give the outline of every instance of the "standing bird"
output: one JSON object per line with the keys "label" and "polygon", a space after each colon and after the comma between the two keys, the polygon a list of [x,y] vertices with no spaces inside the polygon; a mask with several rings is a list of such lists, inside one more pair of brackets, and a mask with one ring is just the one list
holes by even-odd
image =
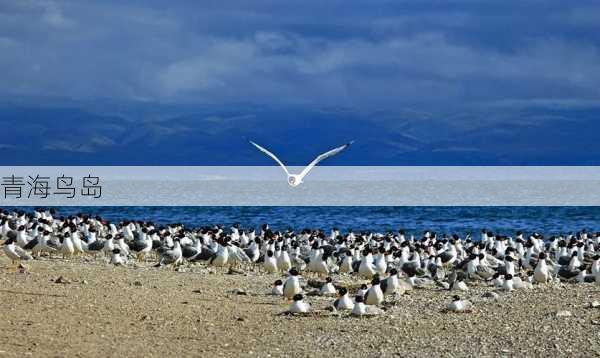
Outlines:
{"label": "standing bird", "polygon": [[534,281],[538,283],[545,283],[549,281],[550,279],[550,275],[548,267],[546,261],[546,253],[542,251],[539,255],[539,259],[534,271]]}
{"label": "standing bird", "polygon": [[135,253],[138,261],[143,261],[148,253],[152,251],[153,242],[151,236],[146,234],[146,229],[144,228],[139,238],[135,240],[130,244],[129,249]]}
{"label": "standing bird", "polygon": [[57,251],[57,247],[49,245],[50,242],[48,237],[51,233],[49,231],[45,231],[38,236],[38,241],[34,248],[33,247],[32,253],[38,257],[39,259],[40,254],[43,252],[47,252],[51,253]]}
{"label": "standing bird", "polygon": [[155,267],[159,267],[165,265],[172,265],[174,267],[182,263],[183,260],[182,255],[182,251],[179,239],[177,237],[174,241],[174,246],[172,249],[168,249],[162,252],[160,258],[159,263],[156,264]]}
{"label": "standing bird", "polygon": [[6,255],[11,259],[13,265],[16,265],[17,262],[30,260],[34,258],[26,251],[20,247],[15,244],[15,238],[10,238],[5,241],[3,250]]}
{"label": "standing bird", "polygon": [[375,275],[375,268],[373,264],[373,259],[370,250],[366,249],[365,249],[362,254],[359,267],[358,272],[360,276],[365,278],[370,279]]}
{"label": "standing bird", "polygon": [[284,247],[281,252],[276,261],[278,270],[282,272],[286,272],[290,270],[292,266],[291,260],[286,247]]}
{"label": "standing bird", "polygon": [[211,265],[219,267],[224,267],[222,266],[228,265],[227,264],[229,260],[229,251],[227,248],[228,243],[224,243],[223,245],[219,245],[216,253],[209,261]]}
{"label": "standing bird", "polygon": [[75,251],[75,248],[69,232],[67,232],[63,235],[58,237],[60,238],[58,239],[62,242],[61,248],[61,252],[63,256],[63,259],[72,257]]}
{"label": "standing bird", "polygon": [[298,276],[299,276],[299,272],[293,267],[289,272],[289,277],[285,282],[283,288],[283,296],[288,299],[293,299],[294,295],[298,294],[302,292]]}
{"label": "standing bird", "polygon": [[266,272],[269,273],[273,273],[277,272],[277,261],[275,257],[274,256],[273,251],[269,250],[267,250],[266,254],[264,257],[263,267]]}

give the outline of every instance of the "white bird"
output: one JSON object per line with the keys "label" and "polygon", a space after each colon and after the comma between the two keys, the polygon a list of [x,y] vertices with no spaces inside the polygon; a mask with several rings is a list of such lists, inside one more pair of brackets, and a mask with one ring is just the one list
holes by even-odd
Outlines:
{"label": "white bird", "polygon": [[282,280],[279,280],[279,279],[275,281],[271,290],[271,295],[280,296],[284,295],[283,294],[283,284]]}
{"label": "white bird", "polygon": [[121,266],[125,264],[125,260],[123,256],[121,255],[121,251],[120,249],[116,247],[112,252],[110,261],[109,263],[114,265],[117,266]]}
{"label": "white bird", "polygon": [[322,286],[319,293],[321,296],[332,296],[336,294],[337,292],[332,282],[333,281],[331,277],[327,277],[326,279],[326,283],[322,285]]}
{"label": "white bird", "polygon": [[516,276],[512,278],[514,290],[515,289],[531,289],[533,288],[532,283],[527,280],[523,281],[520,277]]}
{"label": "white bird", "polygon": [[375,306],[365,305],[364,300],[362,296],[356,296],[354,306],[353,306],[351,315],[360,317],[363,316],[369,316],[380,315],[384,313],[381,309]]}
{"label": "white bird", "polygon": [[309,304],[304,302],[303,299],[303,295],[301,294],[297,294],[293,296],[293,302],[290,306],[288,312],[295,313],[305,313],[309,311],[310,310],[310,306]]}
{"label": "white bird", "polygon": [[546,261],[546,254],[543,252],[539,254],[539,260],[537,265],[534,271],[534,278],[535,282],[541,283],[545,283],[549,281],[550,279],[550,275]]}
{"label": "white bird", "polygon": [[51,247],[48,243],[48,237],[50,233],[51,232],[45,231],[39,235],[38,236],[38,242],[34,248],[33,247],[32,253],[38,257],[40,256],[41,252],[56,252],[56,247]]}
{"label": "white bird", "polygon": [[384,295],[388,295],[392,294],[396,292],[402,292],[403,294],[403,290],[400,284],[398,278],[398,270],[394,268],[390,270],[390,275],[385,279],[381,281],[380,286],[384,294]]}
{"label": "white bird", "polygon": [[218,246],[216,254],[209,260],[209,263],[214,266],[221,267],[226,266],[229,260],[229,251],[227,247],[228,245],[226,242],[224,245],[220,245]]}
{"label": "white bird", "polygon": [[155,267],[159,267],[165,265],[173,265],[173,267],[177,266],[183,262],[182,251],[179,239],[174,239],[174,247],[161,253],[159,263],[156,264]]}
{"label": "white bird", "polygon": [[354,304],[352,300],[350,298],[348,294],[348,292],[346,288],[343,287],[339,289],[339,297],[334,301],[333,306],[334,306],[336,310],[351,310],[354,308]]}
{"label": "white bird", "polygon": [[63,258],[70,257],[74,254],[75,249],[69,232],[66,232],[62,238],[62,240],[61,251],[63,255]]}
{"label": "white bird", "polygon": [[287,299],[291,299],[297,294],[301,293],[302,291],[298,277],[299,273],[294,267],[289,272],[289,277],[285,282],[283,288],[283,294]]}
{"label": "white bird", "polygon": [[15,239],[9,238],[4,244],[4,252],[11,260],[13,264],[22,260],[31,260],[32,256],[27,252],[23,249],[15,244]]}
{"label": "white bird", "polygon": [[345,149],[351,145],[355,141],[351,141],[341,146],[335,148],[318,156],[309,164],[304,168],[300,174],[290,174],[285,165],[272,153],[254,142],[250,141],[250,143],[260,150],[262,152],[266,154],[276,161],[282,168],[285,172],[287,176],[287,181],[290,186],[295,187],[303,183],[303,179],[308,173],[313,168],[320,162],[328,158],[337,154]]}
{"label": "white bird", "polygon": [[470,312],[472,309],[472,305],[470,301],[466,300],[461,300],[459,296],[453,296],[453,301],[447,305],[447,310],[454,312]]}
{"label": "white bird", "polygon": [[282,272],[287,272],[292,266],[290,257],[286,249],[283,249],[281,253],[277,258],[277,261],[276,259],[278,269]]}
{"label": "white bird", "polygon": [[263,266],[264,270],[268,273],[273,273],[277,272],[277,261],[272,251],[270,250],[269,249],[264,257]]}
{"label": "white bird", "polygon": [[339,268],[339,272],[342,273],[351,273],[353,270],[352,265],[353,261],[352,256],[348,254],[344,254],[344,259],[343,257],[342,263]]}
{"label": "white bird", "polygon": [[464,280],[462,279],[457,279],[457,280],[453,282],[450,289],[452,290],[467,291],[468,291],[468,287]]}
{"label": "white bird", "polygon": [[363,253],[359,267],[359,275],[364,278],[371,279],[376,272],[373,264],[372,261],[373,260],[370,251],[366,250]]}
{"label": "white bird", "polygon": [[378,305],[382,303],[384,299],[384,295],[381,289],[380,285],[380,281],[378,276],[374,276],[372,280],[372,286],[368,290],[364,296],[364,303],[367,305]]}
{"label": "white bird", "polygon": [[513,278],[512,274],[506,274],[505,277],[504,284],[503,282],[502,289],[505,291],[509,292],[514,290],[515,289],[514,286]]}

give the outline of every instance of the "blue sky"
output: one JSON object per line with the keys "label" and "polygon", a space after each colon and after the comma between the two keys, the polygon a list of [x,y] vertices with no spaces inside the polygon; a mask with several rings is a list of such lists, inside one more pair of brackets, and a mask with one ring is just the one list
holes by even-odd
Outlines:
{"label": "blue sky", "polygon": [[[292,115],[299,109],[319,114],[321,123],[330,120],[322,111],[336,111],[332,123],[345,113],[356,119],[374,122],[378,126],[399,131],[409,125],[408,136],[435,136],[442,141],[479,130],[521,131],[513,125],[537,125],[580,130],[556,141],[576,141],[579,132],[587,131],[600,110],[600,4],[596,1],[246,1],[66,1],[0,0],[0,103],[10,107],[16,103],[36,109],[47,105],[74,108],[87,112],[79,124],[94,127],[105,116],[116,115],[146,124],[159,119],[162,126],[180,127],[176,118],[204,111],[198,126],[207,118],[223,118],[222,108],[235,112],[227,116],[261,118],[255,107],[275,107],[267,117],[277,114]],[[60,164],[73,162],[68,156],[78,152],[58,132],[43,143],[31,143],[49,149]],[[109,136],[95,136],[85,151],[118,150]],[[478,146],[451,144],[444,149],[467,149],[464,158],[457,157],[449,163],[473,163],[472,151],[482,151]],[[481,156],[479,162],[514,164],[519,158],[495,156]],[[525,140],[517,142],[533,154],[525,164],[536,164],[535,148]],[[282,120],[279,124],[293,133],[297,122]],[[0,115],[4,122],[16,121],[11,111]],[[314,151],[336,144],[332,141],[308,148]],[[13,148],[17,144],[0,141],[0,149]],[[569,164],[590,164],[594,160],[587,158]],[[203,164],[191,156],[182,163]],[[240,141],[248,135],[261,135],[252,131],[239,136]],[[567,158],[570,149],[566,147],[559,157]],[[429,162],[426,157],[422,163],[444,162],[444,157]],[[394,145],[412,146],[409,139]],[[578,124],[584,110],[586,123]],[[224,139],[234,137],[234,131],[224,135]],[[304,162],[291,153],[292,161]],[[269,132],[260,139],[270,141]],[[364,161],[380,158],[374,155]],[[392,164],[408,162],[391,160]],[[174,159],[167,156],[160,162]]]}

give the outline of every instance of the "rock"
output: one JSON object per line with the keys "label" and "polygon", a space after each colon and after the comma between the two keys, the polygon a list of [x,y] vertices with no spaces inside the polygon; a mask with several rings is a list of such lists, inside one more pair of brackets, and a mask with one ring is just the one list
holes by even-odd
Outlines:
{"label": "rock", "polygon": [[139,281],[134,281],[133,284],[134,286],[141,287],[143,286],[141,282]]}
{"label": "rock", "polygon": [[71,281],[65,278],[62,275],[60,276],[54,281],[55,283],[64,284],[70,284],[71,282]]}
{"label": "rock", "polygon": [[140,320],[143,321],[149,320],[150,318],[150,316],[148,315],[143,315]]}
{"label": "rock", "polygon": [[561,310],[556,312],[556,317],[568,317],[572,316],[572,313],[570,311],[566,310]]}
{"label": "rock", "polygon": [[203,292],[199,289],[194,289],[196,290],[192,290],[192,294],[193,293],[201,294]]}
{"label": "rock", "polygon": [[495,292],[489,291],[491,292],[487,292],[481,297],[491,300],[495,300],[499,299],[499,295]]}
{"label": "rock", "polygon": [[88,283],[88,281],[87,280],[83,280],[81,283],[84,285],[87,285]]}
{"label": "rock", "polygon": [[236,320],[240,322],[244,322],[246,320],[242,317],[238,317]]}
{"label": "rock", "polygon": [[233,294],[240,295],[247,295],[246,291],[240,289],[236,289],[232,291]]}
{"label": "rock", "polygon": [[591,323],[593,325],[600,325],[600,320],[592,320]]}
{"label": "rock", "polygon": [[592,301],[591,303],[590,301],[589,307],[592,308],[600,308],[600,302],[598,301]]}
{"label": "rock", "polygon": [[238,269],[231,267],[230,267],[227,273],[227,274],[232,275],[236,274],[243,275],[245,274],[245,272],[239,269]]}

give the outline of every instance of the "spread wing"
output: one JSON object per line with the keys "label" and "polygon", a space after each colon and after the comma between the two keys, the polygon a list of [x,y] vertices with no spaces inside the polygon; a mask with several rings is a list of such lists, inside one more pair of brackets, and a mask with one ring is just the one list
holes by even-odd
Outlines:
{"label": "spread wing", "polygon": [[283,169],[286,173],[288,176],[289,174],[289,173],[287,169],[283,163],[272,153],[266,149],[262,147],[254,142],[250,141],[251,144],[253,145],[262,152],[266,154],[276,161]]}
{"label": "spread wing", "polygon": [[354,141],[352,141],[340,146],[335,148],[316,157],[309,165],[304,168],[302,172],[298,175],[301,181],[303,179],[305,175],[307,175],[310,170],[320,162],[339,153],[351,145]]}

